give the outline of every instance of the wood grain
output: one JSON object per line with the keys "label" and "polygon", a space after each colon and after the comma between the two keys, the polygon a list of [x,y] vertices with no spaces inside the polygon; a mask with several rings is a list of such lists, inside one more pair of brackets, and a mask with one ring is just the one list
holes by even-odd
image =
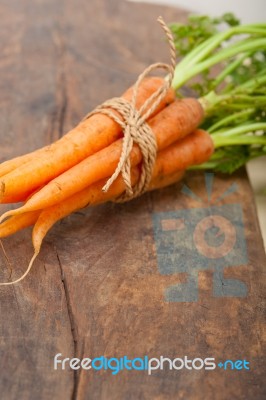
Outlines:
{"label": "wood grain", "polygon": [[[265,258],[252,192],[244,170],[230,177],[214,176],[213,197],[219,196],[233,183],[237,183],[239,190],[221,201],[220,205],[240,204],[243,214],[243,222],[248,262],[242,265],[224,268],[222,282],[226,284],[226,279],[235,279],[244,283],[248,291],[245,297],[214,296],[215,266],[198,270],[198,301],[166,301],[166,289],[186,282],[190,272],[189,268],[169,274],[159,269],[152,216],[169,211],[173,212],[208,207],[203,173],[188,174],[184,182],[204,201],[202,205],[182,193],[180,184],[149,194],[126,205],[109,204],[76,213],[58,224],[47,237],[40,255],[30,275],[20,285],[0,288],[0,371],[1,399],[59,399],[105,399],[109,400],[132,399],[263,399],[265,395],[263,356],[265,352],[264,328]],[[74,125],[92,108],[107,98],[118,95],[135,80],[137,76],[148,64],[159,60],[168,61],[168,50],[161,32],[155,21],[162,14],[166,21],[185,20],[186,12],[176,9],[114,0],[76,1],[72,0],[54,1],[2,0],[0,6],[1,23],[0,28],[0,138],[1,146],[0,161],[47,144],[59,137]],[[150,376],[144,371],[123,371],[113,376],[110,371],[53,370],[53,357],[60,352],[65,357],[141,357],[145,355],[152,357],[214,357],[218,360],[233,359],[246,359],[250,361],[251,371],[225,371],[218,369],[211,371],[156,371]],[[17,276],[23,272],[32,252],[30,229],[3,241]],[[0,277],[3,281],[9,276],[2,256]]]}

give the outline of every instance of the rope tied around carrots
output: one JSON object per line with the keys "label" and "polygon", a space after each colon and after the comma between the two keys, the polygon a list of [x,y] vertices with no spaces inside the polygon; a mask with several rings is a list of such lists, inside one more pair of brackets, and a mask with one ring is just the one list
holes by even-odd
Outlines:
{"label": "rope tied around carrots", "polygon": [[[169,44],[171,64],[159,63],[155,63],[146,68],[139,76],[133,88],[133,93],[131,101],[118,97],[108,100],[97,107],[85,116],[84,120],[95,114],[100,113],[107,115],[120,125],[124,134],[121,155],[115,171],[102,189],[106,193],[121,172],[126,189],[127,190],[113,201],[118,202],[125,202],[139,196],[147,190],[150,183],[157,154],[157,145],[155,137],[149,125],[146,121],[154,111],[165,96],[171,85],[174,75],[176,59],[176,53],[173,36],[170,30],[165,23],[162,17],[158,17],[158,21],[165,33]],[[165,69],[168,73],[163,85],[149,97],[139,110],[136,109],[136,100],[139,86],[148,74],[157,69]],[[136,185],[132,188],[131,181],[131,168],[130,155],[134,142],[138,144],[143,157],[143,160],[140,178]],[[114,113],[115,109],[119,114]]]}
{"label": "rope tied around carrots", "polygon": [[[33,152],[17,157],[0,164],[0,204],[23,202],[22,206],[4,212],[0,217],[0,238],[8,236],[33,224],[32,236],[33,254],[26,270],[20,277],[12,281],[0,282],[0,286],[18,283],[26,277],[39,253],[46,234],[57,221],[80,209],[109,201],[127,201],[145,191],[158,189],[178,181],[189,166],[202,163],[208,160],[213,151],[213,143],[208,133],[198,129],[204,117],[204,111],[199,101],[193,98],[176,99],[172,83],[175,65],[175,53],[172,35],[160,17],[159,21],[167,36],[171,52],[171,65],[157,63],[150,66],[139,76],[134,86],[130,88],[119,98],[111,99],[86,116],[84,121],[52,144],[38,149]],[[146,77],[155,68],[162,68],[168,72],[166,78],[156,76]],[[8,262],[8,268],[12,271],[12,265]],[[124,136],[120,137],[123,129]],[[109,115],[107,119],[103,114]]]}

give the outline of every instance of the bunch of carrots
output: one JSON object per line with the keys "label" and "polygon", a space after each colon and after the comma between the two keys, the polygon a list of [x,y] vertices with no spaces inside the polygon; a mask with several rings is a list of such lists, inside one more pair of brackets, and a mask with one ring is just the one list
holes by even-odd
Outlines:
{"label": "bunch of carrots", "polygon": [[[28,273],[40,250],[42,242],[49,229],[59,220],[79,209],[115,199],[125,191],[125,184],[120,174],[106,193],[102,188],[115,171],[121,155],[123,134],[118,123],[105,114],[97,113],[83,120],[73,129],[57,141],[50,145],[0,164],[0,203],[24,202],[21,207],[5,212],[0,218],[0,239],[34,224],[32,235],[34,254],[25,273],[15,281],[2,283],[9,284],[21,281]],[[150,126],[157,142],[157,156],[150,183],[149,190],[157,189],[171,184],[181,179],[186,169],[200,166],[216,154],[216,148],[239,145],[235,131],[231,136],[223,132],[229,128],[218,129],[218,136],[210,135],[203,124],[210,120],[217,125],[217,117],[215,111],[220,100],[219,96],[212,91],[199,98],[176,98],[177,90],[186,82],[182,73],[182,62],[190,80],[193,75],[191,71],[195,69],[195,75],[202,71],[199,66],[204,64],[203,57],[211,59],[210,53],[219,47],[225,36],[218,33],[206,39],[196,48],[191,50],[176,68],[174,83],[147,122]],[[139,109],[164,83],[163,78],[152,77],[143,79],[138,90],[135,108]],[[258,44],[266,46],[266,38],[258,40],[257,36],[266,33],[265,26],[260,25],[256,27],[242,27],[238,32],[250,34],[249,40],[241,39],[248,45],[242,47],[248,54],[258,50]],[[261,155],[266,147],[264,134],[257,137],[255,129],[253,138],[244,119],[244,128],[241,132],[241,146],[256,146],[257,155]],[[138,182],[142,166],[142,153],[135,143],[130,154],[132,186]],[[259,97],[258,83],[248,86],[250,96]],[[130,88],[121,96],[128,100],[132,98],[134,88]],[[234,43],[228,57],[238,53],[237,47]],[[211,56],[223,60],[227,59],[221,49],[223,57]],[[259,121],[260,127],[264,128],[264,122]],[[263,86],[266,79],[261,79]],[[248,134],[243,140],[243,133]],[[253,48],[251,42],[254,34]],[[206,68],[211,64],[208,60]],[[242,95],[239,100],[244,101]]]}
{"label": "bunch of carrots", "polygon": [[[105,194],[102,189],[106,182],[114,172],[120,157],[122,146],[122,134],[120,126],[108,116],[98,113],[86,119],[60,139],[51,145],[17,158],[5,162],[0,165],[0,203],[25,202],[20,208],[6,212],[1,218],[0,237],[10,235],[21,229],[34,224],[32,238],[34,249],[34,254],[30,266],[39,252],[43,239],[50,228],[60,219],[81,208],[114,199],[125,191],[125,183],[120,175]],[[175,99],[174,89],[169,89],[167,95],[161,102],[148,122],[155,136],[157,143],[158,153],[149,189],[155,189],[168,185],[181,179],[186,168],[192,165],[199,164],[208,160],[213,151],[213,142],[208,133],[197,128],[203,119],[203,108],[197,100],[192,98],[181,99]],[[136,106],[140,108],[149,97],[164,83],[162,78],[151,77],[145,79],[139,87]],[[133,186],[138,180],[141,166],[142,155],[138,145],[134,145],[130,155],[131,167],[131,181]],[[130,99],[132,95],[132,87],[122,95],[125,99]]]}

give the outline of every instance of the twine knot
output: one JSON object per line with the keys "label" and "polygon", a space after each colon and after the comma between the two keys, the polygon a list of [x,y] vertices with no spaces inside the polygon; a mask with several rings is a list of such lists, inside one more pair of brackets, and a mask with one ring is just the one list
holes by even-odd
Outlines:
{"label": "twine knot", "polygon": [[[169,44],[171,64],[159,63],[155,63],[146,68],[138,78],[133,88],[133,92],[131,101],[118,97],[106,101],[97,107],[84,118],[85,119],[96,113],[101,113],[107,115],[120,125],[124,134],[123,139],[121,156],[115,171],[103,188],[103,191],[107,191],[121,172],[124,181],[126,190],[122,195],[115,199],[116,202],[124,202],[132,199],[144,193],[148,188],[152,175],[157,153],[157,145],[155,137],[149,125],[146,121],[151,115],[165,96],[171,85],[174,75],[176,56],[173,36],[170,30],[165,23],[161,16],[158,21],[165,33]],[[166,70],[168,74],[162,86],[148,98],[139,110],[136,109],[136,101],[139,85],[148,74],[152,71],[159,68]],[[142,155],[142,162],[140,178],[137,184],[133,188],[131,185],[131,169],[130,154],[134,143],[138,144]],[[118,112],[119,116],[112,111],[114,110]]]}

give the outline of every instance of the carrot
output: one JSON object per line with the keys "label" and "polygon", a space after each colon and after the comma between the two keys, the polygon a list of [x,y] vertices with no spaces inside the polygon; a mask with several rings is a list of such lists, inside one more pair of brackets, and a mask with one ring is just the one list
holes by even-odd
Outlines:
{"label": "carrot", "polygon": [[[211,138],[208,133],[202,130],[197,130],[187,137],[180,140],[169,146],[164,150],[158,153],[149,190],[166,186],[181,179],[184,173],[183,169],[193,164],[191,163],[200,163],[206,161],[212,153],[213,149],[213,143]],[[59,220],[76,210],[92,204],[96,204],[113,199],[124,191],[125,185],[120,175],[111,186],[107,193],[103,192],[102,189],[106,181],[104,179],[73,195],[62,202],[41,211],[33,230],[32,238],[34,249],[34,254],[25,273],[20,278],[15,281],[0,284],[1,285],[6,285],[19,282],[29,273],[34,261],[39,253],[43,239],[51,227]],[[136,183],[139,175],[137,167],[131,169],[131,178],[133,185]],[[20,215],[11,218],[19,217]]]}
{"label": "carrot", "polygon": [[38,211],[33,211],[14,216],[11,217],[5,221],[1,224],[0,225],[0,238],[6,237],[34,224],[37,220],[41,212],[41,210],[36,210]]}
{"label": "carrot", "polygon": [[[112,199],[124,191],[125,185],[121,176],[118,176],[109,189],[108,193],[104,193],[102,190],[102,186],[106,183],[106,180],[100,181],[80,193],[77,193],[63,203],[54,206],[41,212],[34,227],[32,235],[32,240],[34,248],[34,254],[30,261],[27,269],[23,275],[15,281],[0,283],[0,286],[17,283],[24,279],[29,272],[32,266],[34,261],[39,254],[42,242],[49,229],[59,220],[74,211],[85,206],[95,204]],[[137,182],[139,175],[138,167],[131,170],[131,179],[134,184]],[[21,215],[12,217],[9,219],[14,218],[21,217],[27,213]],[[8,223],[9,220],[4,221]]]}
{"label": "carrot", "polygon": [[214,144],[210,135],[205,131],[201,129],[198,129],[188,136],[183,138],[167,148],[158,153],[157,159],[154,167],[153,176],[160,176],[172,174],[179,170],[184,170],[191,166],[200,164],[208,160],[214,151]]}
{"label": "carrot", "polygon": [[[50,182],[28,200],[25,205],[15,210],[9,211],[1,216],[0,221],[10,215],[14,215],[23,212],[46,208],[60,202],[95,182],[101,179],[106,178],[114,172],[120,157],[122,145],[122,139],[119,139],[108,147],[89,157],[81,162]],[[177,100],[171,104],[154,117],[149,123],[157,140],[158,151],[179,139],[187,135],[197,127],[203,118],[203,111],[201,106],[196,99],[189,99]],[[130,158],[132,167],[138,164],[142,161],[142,156],[139,147],[135,144],[132,149]],[[184,112],[187,117],[184,117]]]}
{"label": "carrot", "polygon": [[[80,208],[86,207],[93,204],[97,204],[103,201],[108,201],[108,197],[112,198],[122,193],[125,187],[120,175],[118,178],[110,188],[108,195],[101,190],[107,180],[102,180],[84,190],[82,194],[74,195],[66,201],[73,203],[73,209],[67,208],[66,204],[59,204],[48,209],[32,211],[10,217],[0,225],[0,239],[11,235],[25,228],[35,224],[37,220],[40,225],[40,219],[38,219],[41,213],[44,217],[42,222],[46,225],[45,230],[42,226],[42,231],[44,232],[56,222],[50,221],[47,217],[47,212],[48,210],[50,215],[52,210],[60,207],[61,211],[55,212],[56,220],[60,219]],[[152,180],[149,187],[149,191],[165,187],[174,183],[182,179],[185,171],[178,171],[167,176],[161,175]],[[133,186],[136,181],[138,176],[137,171],[139,171],[135,168],[132,173],[132,180]],[[83,197],[83,203],[77,203],[78,197]],[[87,191],[91,198],[85,200],[85,194]]]}
{"label": "carrot", "polygon": [[[101,180],[82,191],[75,194],[60,204],[57,204],[42,211],[34,227],[32,235],[35,252],[40,250],[42,241],[47,232],[55,222],[61,219],[75,211],[90,205],[94,205],[111,200],[120,194],[125,190],[125,184],[120,174],[117,179],[113,183],[107,193],[102,192],[102,187],[106,184],[106,179]],[[138,168],[131,169],[131,178],[135,185],[139,177],[139,172]]]}
{"label": "carrot", "polygon": [[[152,190],[164,187],[180,180],[184,174],[185,168],[200,163],[207,161],[213,150],[213,143],[208,133],[202,130],[198,130],[185,138],[176,142],[162,151],[158,153],[149,190]],[[121,176],[111,186],[107,194],[101,190],[107,179],[101,180],[68,198],[62,202],[45,209],[27,212],[12,217],[0,224],[0,237],[8,236],[18,230],[31,225],[35,222],[41,213],[43,222],[48,227],[50,223],[51,215],[54,220],[58,220],[80,208],[90,205],[110,200],[123,192],[125,188]],[[132,171],[133,186],[135,184],[139,175],[136,166]]]}
{"label": "carrot", "polygon": [[[213,152],[213,143],[211,138],[208,133],[202,130],[196,130],[195,132],[170,146],[158,153],[149,190],[153,190],[167,186],[181,179],[187,167],[207,161]],[[40,214],[45,215],[46,223],[48,224],[47,212],[54,215],[60,219],[74,211],[89,205],[107,201],[116,196],[122,193],[125,188],[121,176],[113,184],[107,194],[101,190],[107,180],[100,180],[82,191],[78,192],[61,203],[52,206],[46,209],[26,212],[21,214],[15,215],[0,224],[0,237],[5,237],[35,223]],[[136,167],[132,170],[133,184],[136,183],[138,175]]]}
{"label": "carrot", "polygon": [[[10,198],[13,196],[25,195],[43,184],[48,182],[55,177],[75,165],[88,156],[104,148],[116,140],[121,136],[121,128],[114,120],[103,114],[98,113],[82,121],[72,130],[65,135],[60,139],[49,146],[50,147],[39,156],[23,164],[0,179],[0,202],[5,202],[5,198]],[[136,103],[136,108],[140,108],[144,103],[157,89],[163,85],[164,79],[156,77],[151,77],[143,80],[139,87]],[[169,89],[168,93],[155,110],[154,115],[168,104],[173,101],[175,96],[173,90]],[[121,96],[128,100],[131,100],[133,88],[131,88]]]}
{"label": "carrot", "polygon": [[[213,143],[208,133],[202,130],[197,130],[188,137],[175,143],[159,153],[155,165],[149,190],[165,187],[166,186],[181,179],[185,172],[180,167],[187,167],[197,163],[201,163],[208,160],[213,150]],[[37,225],[42,221],[41,225],[50,227],[51,220],[56,221],[81,208],[91,205],[107,201],[119,195],[125,190],[125,186],[121,176],[114,182],[107,193],[103,192],[102,189],[107,179],[100,180],[82,191],[76,193],[62,202],[45,209],[41,212],[37,210],[40,214]],[[132,169],[132,183],[135,184],[139,175],[137,167]],[[195,149],[197,149],[197,154],[195,158]],[[34,212],[30,212],[22,215],[30,214]]]}
{"label": "carrot", "polygon": [[[106,183],[106,179],[104,179],[75,194],[61,203],[52,206],[42,211],[39,216],[33,230],[32,237],[34,251],[39,253],[42,242],[49,229],[59,220],[82,208],[106,202],[111,200],[122,194],[125,189],[125,184],[120,174],[117,179],[113,183],[108,191],[103,193],[102,188]],[[176,171],[175,173],[165,176],[153,176],[149,190],[152,190],[162,188],[179,180],[183,177],[185,171]],[[131,177],[132,185],[136,184],[139,177],[139,172],[137,167],[131,169]]]}
{"label": "carrot", "polygon": [[178,170],[177,171],[171,174],[167,175],[160,175],[153,179],[152,180],[151,182],[148,190],[151,191],[159,189],[164,188],[173,184],[181,180],[183,177],[186,171]]}
{"label": "carrot", "polygon": [[46,185],[41,185],[36,189],[32,190],[27,193],[27,192],[24,194],[23,195],[19,194],[14,194],[5,198],[5,204],[10,203],[26,202],[29,198],[30,198],[36,193],[44,187]]}
{"label": "carrot", "polygon": [[21,156],[16,157],[12,159],[5,161],[0,164],[0,177],[2,177],[12,171],[24,164],[35,159],[44,152],[49,150],[50,145],[41,148],[34,151]]}

